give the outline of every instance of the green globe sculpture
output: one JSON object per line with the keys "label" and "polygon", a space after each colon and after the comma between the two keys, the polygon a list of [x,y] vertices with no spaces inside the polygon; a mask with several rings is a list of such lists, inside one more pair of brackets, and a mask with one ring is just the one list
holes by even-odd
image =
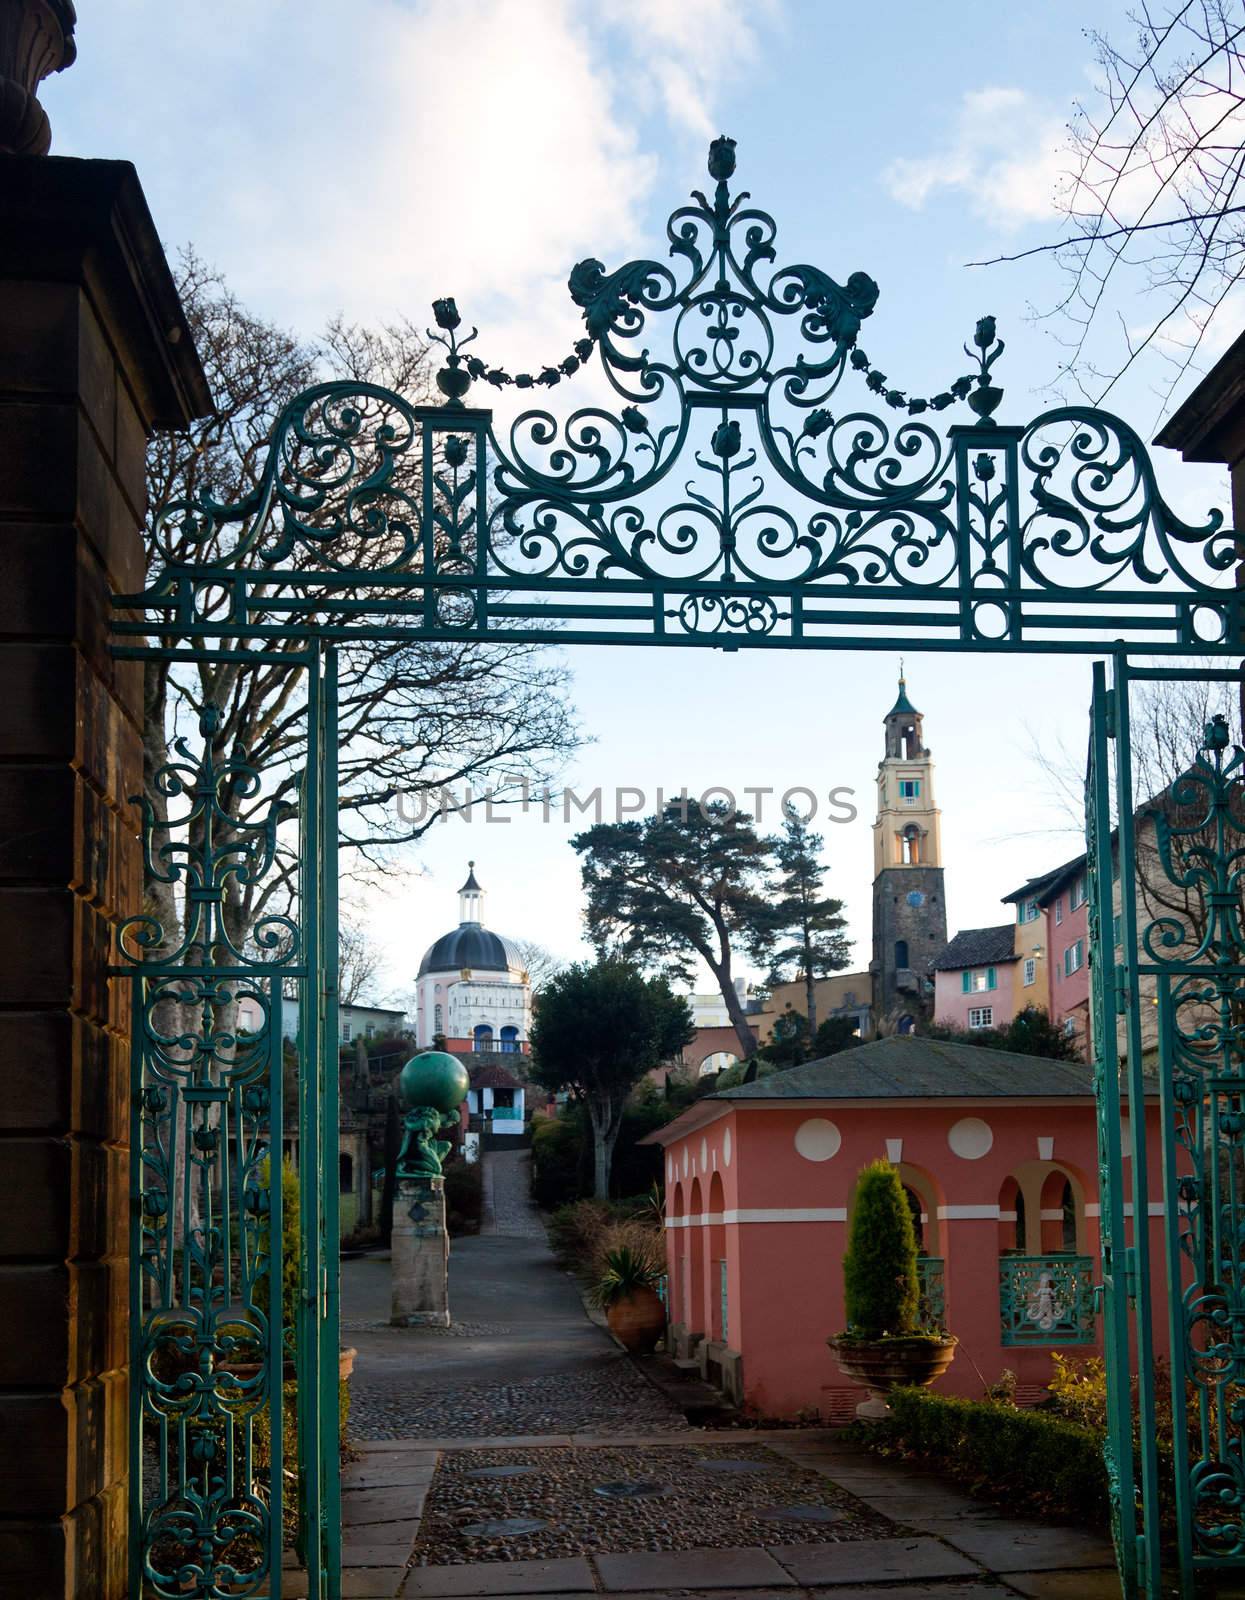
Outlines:
{"label": "green globe sculpture", "polygon": [[427,1050],[409,1060],[401,1070],[398,1080],[398,1091],[401,1104],[408,1110],[418,1106],[431,1106],[447,1114],[455,1112],[467,1096],[469,1085],[468,1073],[459,1059],[443,1051]]}
{"label": "green globe sculpture", "polygon": [[450,1141],[437,1138],[442,1129],[456,1123],[458,1110],[469,1091],[468,1073],[457,1058],[445,1052],[429,1050],[414,1057],[405,1064],[398,1077],[397,1089],[400,1103],[405,1109],[403,1142],[396,1166],[396,1177],[418,1181],[442,1177],[442,1161],[451,1148]]}

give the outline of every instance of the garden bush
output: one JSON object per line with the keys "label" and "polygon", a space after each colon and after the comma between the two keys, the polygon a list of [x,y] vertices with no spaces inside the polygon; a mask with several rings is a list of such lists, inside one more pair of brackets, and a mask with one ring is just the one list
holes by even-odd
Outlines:
{"label": "garden bush", "polygon": [[461,1158],[447,1160],[443,1169],[447,1232],[453,1237],[479,1233],[484,1205],[481,1162],[469,1163]]}
{"label": "garden bush", "polygon": [[560,1264],[585,1280],[595,1282],[605,1270],[607,1255],[626,1248],[652,1272],[665,1273],[664,1232],[650,1198],[643,1197],[628,1201],[603,1202],[592,1199],[581,1200],[558,1209],[550,1219],[549,1228],[551,1245]]}
{"label": "garden bush", "polygon": [[585,1153],[591,1147],[585,1136],[582,1113],[576,1108],[570,1108],[554,1118],[537,1114],[532,1119],[531,1169],[531,1190],[536,1204],[548,1210],[572,1203],[589,1193],[592,1187],[590,1166],[585,1173]]}
{"label": "garden bush", "polygon": [[939,1395],[917,1388],[898,1388],[887,1394],[891,1415],[887,1420],[860,1430],[860,1436],[868,1442],[901,1449],[938,1468],[982,1497],[1006,1503],[1009,1509],[1064,1517],[1096,1527],[1105,1527],[1108,1517],[1108,1489],[1100,1432],[1042,1409],[1022,1409],[1006,1404]]}
{"label": "garden bush", "polygon": [[878,1160],[865,1167],[859,1175],[847,1249],[843,1259],[845,1307],[849,1333],[868,1340],[909,1332],[915,1327],[920,1296],[916,1269],[917,1251],[911,1213],[897,1170],[889,1161]]}

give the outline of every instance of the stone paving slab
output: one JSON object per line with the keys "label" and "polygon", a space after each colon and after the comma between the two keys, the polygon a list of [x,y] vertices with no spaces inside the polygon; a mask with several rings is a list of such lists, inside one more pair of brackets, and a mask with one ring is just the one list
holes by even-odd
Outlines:
{"label": "stone paving slab", "polygon": [[[759,1548],[711,1548],[681,1551],[602,1554],[594,1558],[603,1589],[608,1593],[631,1593],[654,1589],[753,1589],[795,1585],[771,1555]],[[855,1541],[854,1548],[863,1550],[869,1541]]]}
{"label": "stone paving slab", "polygon": [[366,1532],[377,1534],[376,1541],[345,1539],[342,1549],[343,1570],[380,1567],[406,1566],[411,1554],[412,1540],[408,1538],[390,1539],[384,1526]]}
{"label": "stone paving slab", "polygon": [[1115,1556],[1112,1544],[1103,1536],[1081,1529],[1007,1520],[994,1524],[966,1524],[942,1533],[946,1542],[974,1559],[993,1573],[1004,1574],[1078,1568],[1115,1568]]}
{"label": "stone paving slab", "polygon": [[427,1485],[414,1484],[395,1487],[361,1488],[342,1489],[342,1523],[344,1528],[373,1524],[400,1522],[413,1519],[418,1522],[421,1513]]}
{"label": "stone paving slab", "polygon": [[387,1488],[428,1483],[435,1472],[438,1456],[436,1451],[421,1451],[407,1455],[396,1455],[353,1463],[343,1472],[343,1491],[369,1488]]}
{"label": "stone paving slab", "polygon": [[403,1592],[403,1600],[454,1600],[458,1597],[526,1595],[564,1595],[570,1593],[596,1593],[593,1575],[585,1557],[570,1557],[545,1560],[516,1561],[503,1563],[470,1563],[457,1565],[413,1568]]}
{"label": "stone paving slab", "polygon": [[806,1586],[857,1584],[864,1574],[881,1583],[917,1579],[979,1576],[979,1567],[931,1537],[896,1538],[815,1545],[771,1547],[769,1551],[793,1576],[795,1581]]}
{"label": "stone paving slab", "polygon": [[1121,1587],[1119,1577],[1115,1569],[1105,1570],[1056,1571],[1019,1573],[1008,1573],[1006,1581],[1013,1590],[1034,1600],[1121,1600]]}
{"label": "stone paving slab", "polygon": [[[341,1592],[344,1600],[393,1600],[408,1571],[403,1564],[384,1568],[343,1569]],[[282,1600],[306,1600],[308,1592],[306,1572],[299,1571],[283,1573],[281,1593]]]}

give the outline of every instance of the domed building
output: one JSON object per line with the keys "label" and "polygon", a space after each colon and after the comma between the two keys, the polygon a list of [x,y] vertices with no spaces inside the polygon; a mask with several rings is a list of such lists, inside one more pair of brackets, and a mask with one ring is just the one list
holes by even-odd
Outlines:
{"label": "domed building", "polygon": [[531,987],[522,954],[513,942],[485,928],[483,921],[484,892],[476,879],[472,860],[467,879],[459,891],[460,925],[438,938],[424,954],[417,975],[417,1040],[420,1047],[430,1047],[437,1035],[444,1037],[444,1048],[452,1053],[471,1052],[526,1053],[529,1047],[531,1016]]}

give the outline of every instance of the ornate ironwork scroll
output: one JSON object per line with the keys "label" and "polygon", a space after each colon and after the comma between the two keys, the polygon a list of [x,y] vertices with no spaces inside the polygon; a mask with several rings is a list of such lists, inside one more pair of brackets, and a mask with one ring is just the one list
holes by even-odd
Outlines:
{"label": "ornate ironwork scroll", "polygon": [[1218,715],[1206,728],[1204,744],[1193,763],[1138,828],[1152,828],[1150,919],[1142,931],[1143,969],[1157,985],[1159,1065],[1164,1089],[1165,1196],[1169,1214],[1169,1285],[1173,1359],[1173,1422],[1178,1522],[1185,1565],[1197,1569],[1240,1565],[1245,1555],[1245,1137],[1245,930],[1242,925],[1242,878],[1245,862],[1245,756]]}
{"label": "ornate ironwork scroll", "polygon": [[[443,406],[418,406],[370,384],[324,383],[296,397],[274,422],[262,483],[232,506],[201,497],[162,510],[167,562],[143,595],[123,597],[118,633],[140,635],[160,616],[188,640],[257,639],[274,632],[273,594],[297,627],[324,639],[420,637],[564,641],[746,647],[892,647],[899,629],[912,647],[1084,651],[1130,639],[1151,651],[1228,650],[1239,636],[1240,596],[1230,580],[1235,540],[1217,511],[1199,525],[1183,521],[1162,498],[1144,441],[1120,418],[1088,407],[1056,407],[1020,425],[999,419],[1004,399],[995,368],[1003,349],[992,317],[982,317],[965,349],[973,369],[930,398],[914,398],[869,362],[858,336],[879,303],[879,285],[861,270],[840,281],[813,264],[778,265],[776,222],[733,188],[734,141],[719,138],[709,152],[710,193],[697,192],[667,220],[668,260],[640,259],[610,270],[593,258],[576,265],[567,284],[586,330],[573,355],[537,374],[508,375],[477,360],[453,299],[435,303]],[[570,396],[588,371],[604,380],[615,399],[552,410],[547,399],[497,428],[491,412],[466,404],[474,381]],[[937,414],[963,399],[974,419],[942,431]],[[881,411],[870,411],[848,392],[856,383]]]}
{"label": "ornate ironwork scroll", "polygon": [[[262,915],[243,942],[235,934],[234,900],[276,870],[278,851],[315,853],[315,819],[292,838],[275,803],[263,804],[264,777],[240,749],[222,748],[219,709],[208,703],[200,715],[196,746],[181,738],[142,798],[144,869],[150,908],[119,927],[120,975],[129,980],[133,1047],[131,1083],[131,1594],[212,1600],[253,1595],[279,1597],[285,1525],[296,1530],[316,1596],[331,1559],[320,1524],[336,1472],[336,1342],[332,1338],[332,1452],[326,1483],[320,1347],[336,1313],[328,1316],[326,1234],[317,1134],[304,1103],[325,1101],[323,1032],[308,975],[324,958],[307,926],[321,911],[306,870],[293,909]],[[301,1001],[295,1070],[304,1104],[294,1127],[284,1127],[284,1006],[295,988]],[[291,1210],[282,1157],[286,1144],[300,1149],[301,1211]],[[238,795],[257,801],[249,821],[239,821]],[[284,1459],[287,1433],[299,1439],[298,1461]],[[336,1170],[336,1118],[333,1112],[331,1169]],[[309,700],[324,699],[313,682]]]}

